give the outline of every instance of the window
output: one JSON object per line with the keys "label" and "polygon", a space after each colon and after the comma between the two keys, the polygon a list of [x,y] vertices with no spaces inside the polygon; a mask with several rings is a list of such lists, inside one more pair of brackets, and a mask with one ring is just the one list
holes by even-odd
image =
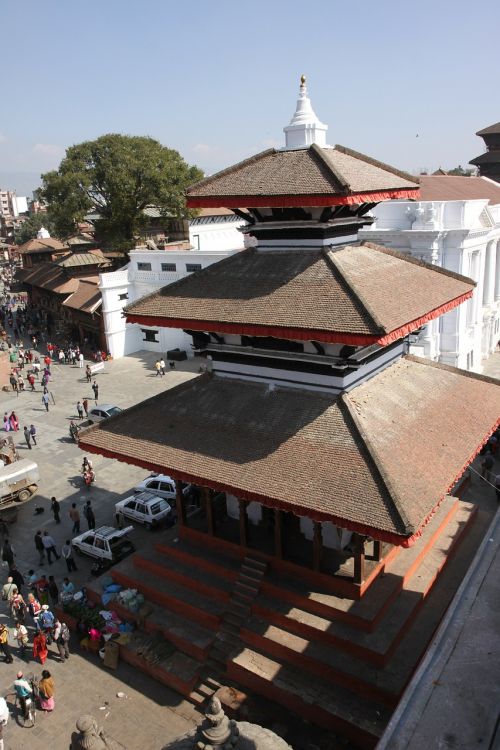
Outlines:
{"label": "window", "polygon": [[190,263],[186,263],[186,271],[189,273],[198,271],[202,268],[201,264]]}
{"label": "window", "polygon": [[161,263],[161,271],[164,272],[176,272],[176,264],[174,263]]}
{"label": "window", "polygon": [[174,492],[174,489],[172,485],[168,483],[162,482],[160,485],[160,487],[161,491],[166,492]]}
{"label": "window", "polygon": [[148,489],[153,489],[157,490],[159,487],[159,482],[156,480],[154,480],[147,485],[148,487]]}
{"label": "window", "polygon": [[119,294],[119,300],[124,300],[128,299],[128,293],[122,293],[124,294]]}
{"label": "window", "polygon": [[131,510],[135,510],[136,506],[136,502],[134,501],[129,501],[125,506],[126,508]]}
{"label": "window", "polygon": [[142,341],[159,343],[158,338],[157,340],[158,330],[151,330],[141,329],[144,335],[144,340]]}
{"label": "window", "polygon": [[192,241],[193,245],[196,250],[200,250],[200,238],[199,234],[195,234],[194,236],[193,234]]}
{"label": "window", "polygon": [[151,271],[152,269],[151,263],[142,262],[138,262],[137,265],[137,269],[140,271]]}

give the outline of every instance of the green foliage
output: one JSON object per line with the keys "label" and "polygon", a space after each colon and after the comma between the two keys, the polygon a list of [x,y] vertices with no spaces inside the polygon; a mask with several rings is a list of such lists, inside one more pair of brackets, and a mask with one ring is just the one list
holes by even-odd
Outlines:
{"label": "green foliage", "polygon": [[87,628],[91,628],[92,627],[101,630],[103,630],[106,624],[104,618],[99,613],[99,609],[90,607],[88,605],[75,602],[70,602],[64,605],[64,611],[73,617]]}
{"label": "green foliage", "polygon": [[187,187],[202,178],[203,174],[197,167],[188,165],[177,151],[165,147],[153,138],[110,134],[69,148],[58,170],[42,175],[43,184],[41,195],[48,205],[49,214],[59,234],[63,236],[74,233],[77,223],[90,213],[99,214],[93,222],[98,240],[102,245],[125,250],[133,246],[134,238],[146,222],[143,211],[149,204],[158,207],[164,215],[179,218],[188,216],[184,194]]}
{"label": "green foliage", "polygon": [[475,170],[471,168],[465,170],[461,165],[457,165],[459,166],[447,171],[447,174],[453,176],[465,176],[469,177],[475,175]]}
{"label": "green foliage", "polygon": [[29,216],[15,231],[15,238],[16,244],[23,244],[31,239],[36,238],[38,231],[44,226],[53,237],[54,228],[53,223],[50,218],[46,213],[38,213]]}

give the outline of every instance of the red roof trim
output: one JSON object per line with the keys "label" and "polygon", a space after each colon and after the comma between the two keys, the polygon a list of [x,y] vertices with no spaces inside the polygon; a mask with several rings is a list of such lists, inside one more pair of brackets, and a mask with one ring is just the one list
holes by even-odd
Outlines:
{"label": "red roof trim", "polygon": [[335,332],[279,326],[249,325],[245,324],[213,321],[204,321],[187,319],[128,314],[126,318],[127,322],[141,325],[178,328],[200,331],[213,331],[218,333],[239,334],[254,336],[272,336],[280,338],[308,341],[312,340],[324,343],[342,343],[357,346],[363,346],[377,343],[383,346],[387,345],[405,336],[430,321],[456,307],[472,296],[473,289],[438,307],[426,314],[384,335],[357,334],[345,332]]}
{"label": "red roof trim", "polygon": [[358,193],[353,193],[349,195],[313,195],[309,194],[299,195],[267,196],[187,196],[186,202],[187,208],[251,208],[313,206],[354,205],[365,203],[374,203],[394,199],[419,200],[420,196],[419,188],[413,189],[395,189],[383,191]]}

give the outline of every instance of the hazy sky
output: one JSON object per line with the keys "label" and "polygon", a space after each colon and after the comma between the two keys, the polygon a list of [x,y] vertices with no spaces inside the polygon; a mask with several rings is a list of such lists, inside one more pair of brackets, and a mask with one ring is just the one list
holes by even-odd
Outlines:
{"label": "hazy sky", "polygon": [[328,142],[343,144],[409,171],[464,165],[484,149],[475,131],[500,120],[499,88],[500,48],[488,30],[500,27],[499,0],[423,0],[412,4],[394,0],[316,0],[307,4],[301,0],[183,0],[85,0],[26,0],[15,2],[0,0],[1,55],[3,71],[2,107],[0,111],[0,186],[23,194],[37,186],[40,173],[57,167],[68,146],[111,132],[151,136],[180,151],[186,160],[211,173],[265,148],[285,143],[282,131],[294,112],[300,73],[307,74],[309,93],[318,118],[329,125]]}

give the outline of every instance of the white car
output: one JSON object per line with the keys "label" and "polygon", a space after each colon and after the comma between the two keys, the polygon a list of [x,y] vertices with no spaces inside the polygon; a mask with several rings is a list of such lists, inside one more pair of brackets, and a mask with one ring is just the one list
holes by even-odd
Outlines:
{"label": "white car", "polygon": [[115,505],[116,515],[119,525],[124,517],[128,519],[136,521],[143,524],[150,529],[164,523],[171,526],[175,520],[175,515],[172,510],[170,504],[164,499],[154,494],[147,492],[139,492],[122,500]]}
{"label": "white car", "polygon": [[111,417],[115,416],[123,411],[120,407],[110,404],[103,404],[93,408],[89,410],[88,415],[88,420],[92,423],[98,422]]}
{"label": "white car", "polygon": [[[146,491],[154,494],[169,501],[171,504],[175,504],[176,497],[175,484],[173,479],[167,475],[157,474],[151,474],[134,488],[134,492],[139,493]],[[188,484],[183,486],[183,494],[188,495],[191,490],[191,485]]]}
{"label": "white car", "polygon": [[117,562],[135,550],[133,543],[125,537],[133,530],[133,526],[129,526],[123,529],[118,529],[108,526],[102,526],[94,530],[90,530],[76,537],[72,541],[72,545],[77,553],[84,554],[110,564]]}

